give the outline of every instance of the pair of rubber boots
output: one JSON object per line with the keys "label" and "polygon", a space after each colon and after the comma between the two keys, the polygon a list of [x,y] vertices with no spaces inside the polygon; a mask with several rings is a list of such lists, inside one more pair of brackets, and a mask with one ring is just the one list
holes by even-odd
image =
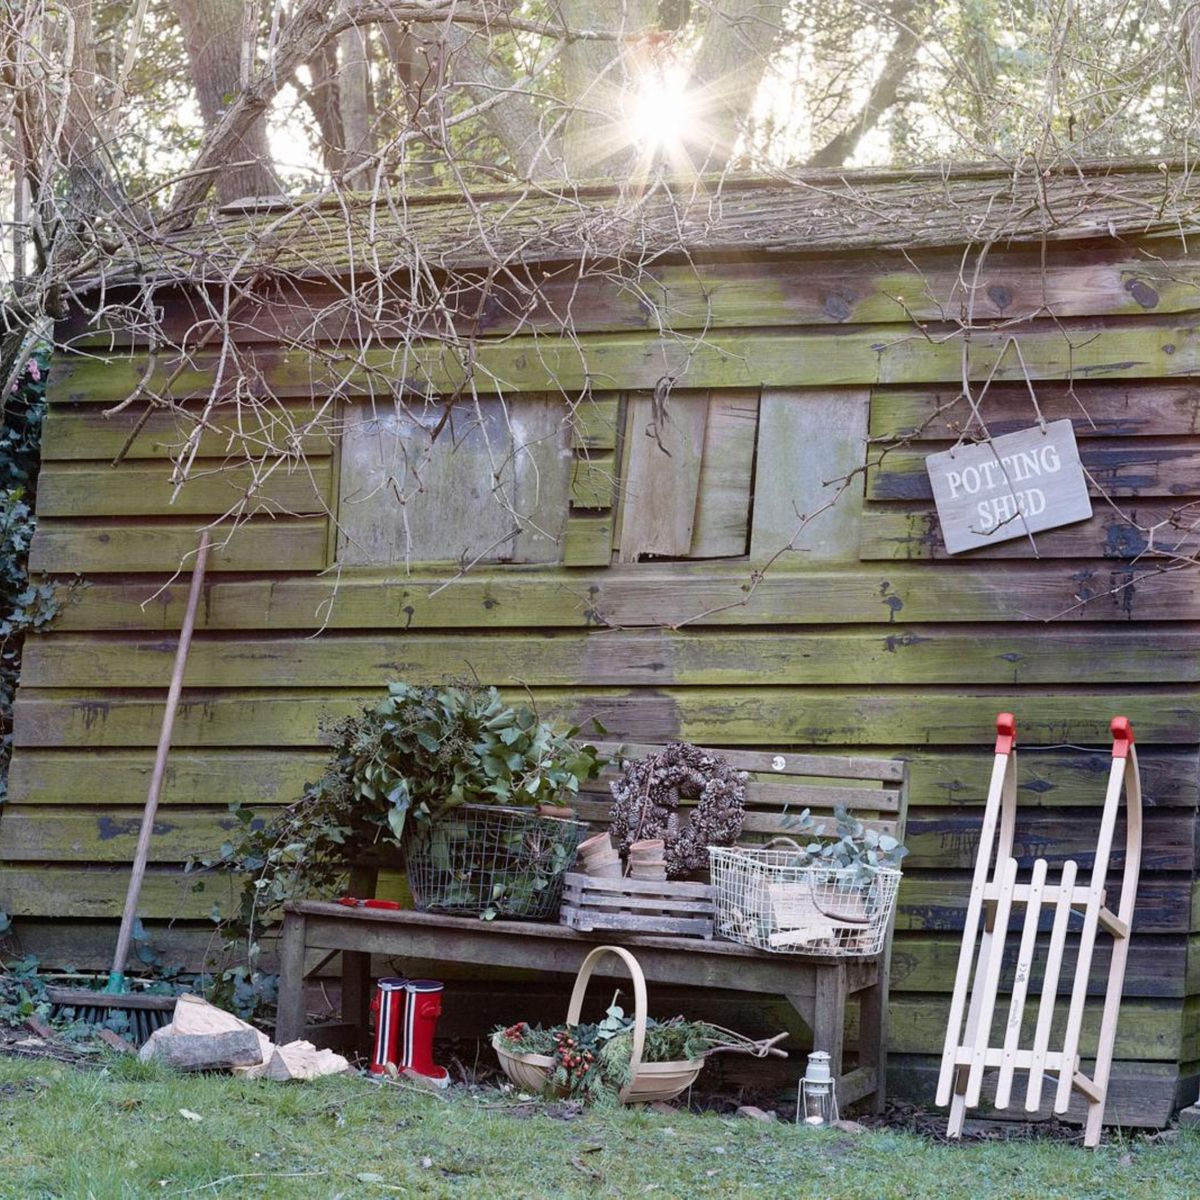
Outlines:
{"label": "pair of rubber boots", "polygon": [[374,1046],[370,1070],[373,1074],[398,1074],[417,1078],[438,1087],[446,1087],[449,1083],[448,1070],[433,1063],[433,1046],[438,1018],[441,1012],[443,984],[437,981],[390,977],[379,979],[371,1006],[375,1021]]}

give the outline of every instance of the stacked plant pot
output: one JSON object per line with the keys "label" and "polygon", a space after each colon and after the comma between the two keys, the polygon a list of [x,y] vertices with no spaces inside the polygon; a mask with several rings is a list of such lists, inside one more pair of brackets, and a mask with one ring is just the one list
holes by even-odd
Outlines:
{"label": "stacked plant pot", "polygon": [[596,878],[622,878],[623,872],[620,854],[607,832],[602,832],[586,839],[579,845],[576,868],[578,873]]}
{"label": "stacked plant pot", "polygon": [[663,839],[644,839],[632,843],[628,851],[629,874],[633,879],[652,880],[663,880],[667,878]]}

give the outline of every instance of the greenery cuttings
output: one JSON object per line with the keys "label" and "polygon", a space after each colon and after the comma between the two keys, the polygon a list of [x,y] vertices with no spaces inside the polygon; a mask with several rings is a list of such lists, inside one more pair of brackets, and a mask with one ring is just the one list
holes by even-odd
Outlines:
{"label": "greenery cuttings", "polygon": [[[509,1053],[543,1055],[553,1059],[546,1089],[557,1094],[598,1103],[617,1103],[620,1091],[632,1081],[631,1066],[634,1018],[614,1003],[599,1023],[545,1027],[521,1022],[494,1030],[493,1039]],[[692,1062],[723,1048],[760,1052],[760,1043],[704,1021],[689,1021],[679,1016],[666,1021],[647,1020],[642,1057],[643,1063]]]}
{"label": "greenery cuttings", "polygon": [[[612,783],[611,835],[624,853],[639,839],[663,839],[667,876],[673,880],[708,866],[708,846],[732,846],[741,832],[744,814],[746,772],[736,771],[723,756],[687,743],[675,742],[641,760],[622,762],[622,775]],[[694,805],[690,811],[682,807],[686,800]]]}
{"label": "greenery cuttings", "polygon": [[597,775],[604,761],[593,746],[574,742],[578,729],[541,721],[528,707],[506,705],[495,688],[468,686],[418,686],[392,682],[383,700],[335,726],[334,750],[324,773],[302,796],[263,825],[239,804],[230,805],[242,823],[240,837],[225,843],[216,859],[202,863],[248,874],[240,920],[248,929],[287,900],[330,894],[343,884],[350,865],[370,860],[384,847],[400,847],[412,822],[431,828],[464,804],[531,806],[577,793],[580,783]]}
{"label": "greenery cuttings", "polygon": [[879,868],[897,868],[909,851],[894,837],[869,828],[841,806],[834,808],[837,838],[827,839],[825,824],[816,822],[808,808],[799,815],[797,831],[801,836],[817,839],[797,848],[796,867],[816,866],[853,871],[856,881],[868,882]]}

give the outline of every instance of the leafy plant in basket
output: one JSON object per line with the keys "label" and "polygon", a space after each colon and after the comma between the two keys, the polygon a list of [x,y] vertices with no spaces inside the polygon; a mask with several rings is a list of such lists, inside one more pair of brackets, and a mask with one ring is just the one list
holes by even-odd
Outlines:
{"label": "leafy plant in basket", "polygon": [[[343,888],[351,866],[385,861],[405,848],[411,875],[415,861],[429,863],[432,882],[421,906],[459,908],[467,901],[485,915],[521,915],[544,895],[550,880],[568,864],[582,827],[574,823],[531,816],[534,805],[577,792],[580,782],[595,776],[603,763],[594,747],[574,741],[577,730],[542,721],[528,707],[507,705],[495,689],[463,685],[427,686],[391,683],[384,698],[334,727],[334,750],[324,773],[298,800],[259,826],[248,810],[233,806],[241,821],[240,834],[205,864],[248,874],[240,917],[248,928],[287,900],[331,894]],[[484,857],[506,853],[512,869],[505,878],[482,878]],[[477,825],[484,830],[483,842],[470,840]]]}
{"label": "leafy plant in basket", "polygon": [[813,818],[809,809],[800,814],[800,833],[815,839],[800,850],[800,865],[822,866],[850,872],[855,882],[866,884],[872,880],[879,868],[897,868],[909,851],[894,837],[868,827],[839,805],[834,811],[837,837],[826,839],[826,826]]}

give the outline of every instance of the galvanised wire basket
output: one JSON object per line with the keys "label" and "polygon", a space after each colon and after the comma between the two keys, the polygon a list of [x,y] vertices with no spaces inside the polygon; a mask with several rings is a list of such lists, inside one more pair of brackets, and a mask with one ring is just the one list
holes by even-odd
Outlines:
{"label": "galvanised wire basket", "polygon": [[901,870],[879,866],[866,875],[853,867],[843,868],[810,863],[798,848],[709,847],[710,871],[715,893],[715,926],[721,937],[770,952],[836,957],[867,957],[879,954],[885,946],[888,928],[895,909]]}
{"label": "galvanised wire basket", "polygon": [[436,823],[416,825],[408,841],[406,855],[409,886],[417,909],[513,919],[557,919],[565,873],[574,862],[578,846],[588,827],[579,821],[540,816],[533,810],[467,804],[454,809]]}

